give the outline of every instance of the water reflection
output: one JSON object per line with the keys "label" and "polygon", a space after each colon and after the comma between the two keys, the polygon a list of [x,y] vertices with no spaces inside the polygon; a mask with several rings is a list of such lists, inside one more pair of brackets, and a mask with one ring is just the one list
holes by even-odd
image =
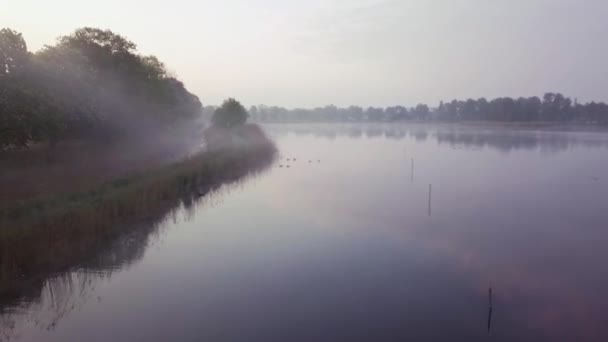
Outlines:
{"label": "water reflection", "polygon": [[221,204],[224,196],[233,191],[237,191],[247,182],[251,181],[265,171],[265,166],[248,172],[245,176],[227,181],[204,189],[204,193],[191,194],[184,196],[172,206],[161,212],[152,213],[148,219],[109,241],[87,260],[74,262],[75,266],[71,270],[36,281],[29,282],[29,286],[7,296],[3,296],[5,302],[0,302],[0,342],[16,340],[20,339],[20,330],[27,326],[46,331],[53,331],[60,322],[91,301],[101,302],[104,298],[95,295],[97,287],[104,283],[109,283],[116,273],[124,272],[142,260],[150,246],[158,244],[168,227],[178,225],[181,220],[186,221],[193,220],[199,207],[212,207]]}
{"label": "water reflection", "polygon": [[[603,267],[608,236],[605,198],[608,188],[597,172],[608,168],[608,136],[599,134],[498,130],[495,135],[486,129],[415,126],[410,127],[327,125],[268,125],[291,169],[276,167],[260,177],[234,185],[232,195],[205,197],[209,202],[202,207],[194,197],[178,214],[168,215],[161,227],[111,248],[93,262],[45,283],[36,303],[13,308],[3,316],[5,331],[50,341],[76,341],[98,335],[93,341],[111,340],[304,341],[480,341],[606,341],[608,336],[604,315],[608,304],[603,295],[608,279]],[[50,327],[56,331],[37,335],[20,325],[24,318],[41,321],[40,330]],[[112,287],[99,298],[94,286]],[[97,310],[89,304],[99,300],[108,306]],[[160,238],[170,240],[160,248],[152,248]],[[71,314],[80,307],[88,316]]]}
{"label": "water reflection", "polygon": [[566,150],[575,146],[592,147],[607,147],[608,143],[602,136],[602,132],[565,132],[545,130],[517,129],[494,127],[479,127],[417,124],[336,124],[317,125],[291,124],[267,124],[265,128],[279,136],[290,133],[299,136],[311,135],[315,137],[334,140],[338,137],[361,138],[384,138],[397,140],[410,139],[420,143],[431,139],[440,144],[447,144],[456,149],[466,148],[473,149],[491,148],[504,152],[523,149],[528,150],[538,149],[544,152],[552,153]]}
{"label": "water reflection", "polygon": [[53,276],[42,281],[26,295],[21,296],[17,305],[5,305],[0,312],[0,341],[8,341],[19,336],[18,328],[25,324],[44,330],[54,330],[60,321],[92,299],[101,300],[101,298],[92,298],[96,288],[99,284],[110,280],[113,274],[141,259],[147,246],[156,229],[157,225],[150,225],[151,229],[141,229],[117,240],[104,252],[96,258],[77,269]]}
{"label": "water reflection", "polygon": [[[276,135],[297,144],[299,137],[304,143],[339,150],[367,151],[368,159],[354,151],[351,161],[340,164],[340,170],[364,169],[355,176],[340,174],[348,183],[356,184],[356,191],[343,186],[339,188],[358,200],[336,196],[350,204],[344,212],[363,220],[367,215],[375,220],[367,226],[406,226],[408,234],[416,237],[415,245],[430,249],[438,259],[456,262],[457,274],[446,280],[450,284],[467,284],[478,297],[490,302],[479,321],[497,340],[540,341],[561,341],[570,340],[603,341],[608,337],[602,314],[608,307],[600,289],[608,284],[608,280],[601,261],[606,255],[602,246],[608,239],[605,198],[608,189],[598,174],[608,166],[608,135],[600,132],[561,132],[521,129],[453,127],[415,125],[376,125],[357,127],[347,125],[303,126],[293,125],[288,128],[273,127]],[[433,219],[425,221],[415,216],[423,209],[416,205],[425,194],[428,189],[428,206],[424,212]],[[315,139],[327,137],[332,131],[333,145],[318,143]],[[495,297],[493,302],[487,286],[489,279],[495,282]],[[414,159],[405,157],[416,156],[416,182],[429,187],[424,190],[414,182]],[[408,172],[411,185],[407,186],[398,180]],[[441,195],[435,197],[432,189],[440,183]],[[398,142],[405,143],[402,152],[394,153]],[[433,310],[441,310],[443,305],[432,303]],[[454,295],[471,295],[452,289]],[[433,212],[434,200],[441,211]],[[335,188],[328,182],[323,182],[324,187]],[[459,321],[466,325],[467,319],[460,316]],[[441,267],[440,273],[451,272]]]}

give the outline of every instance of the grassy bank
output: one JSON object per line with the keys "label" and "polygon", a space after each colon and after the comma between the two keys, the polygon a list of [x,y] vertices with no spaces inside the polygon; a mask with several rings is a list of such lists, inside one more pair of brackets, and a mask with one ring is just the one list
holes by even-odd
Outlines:
{"label": "grassy bank", "polygon": [[47,276],[67,269],[96,252],[120,233],[139,222],[149,220],[187,200],[204,195],[208,190],[223,183],[232,181],[269,165],[275,154],[275,147],[256,126],[245,126],[230,133],[214,131],[208,132],[209,148],[205,151],[184,160],[159,169],[140,173],[114,180],[88,191],[22,202],[0,209],[0,303],[15,297],[33,283],[39,282]]}
{"label": "grassy bank", "polygon": [[111,138],[106,141],[91,141],[76,139],[62,141],[53,146],[46,144],[30,144],[28,148],[0,150],[0,208],[17,202],[52,195],[69,194],[93,188],[117,178],[121,178],[134,173],[152,169],[158,169],[201,150],[202,121],[189,122],[189,128],[177,127],[169,132],[150,133],[144,137],[139,136]]}

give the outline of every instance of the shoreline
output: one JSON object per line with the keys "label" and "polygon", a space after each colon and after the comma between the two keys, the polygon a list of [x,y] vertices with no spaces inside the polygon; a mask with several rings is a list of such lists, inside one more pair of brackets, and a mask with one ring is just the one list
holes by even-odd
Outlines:
{"label": "shoreline", "polygon": [[353,121],[311,122],[300,122],[296,121],[290,122],[280,122],[255,122],[255,124],[262,125],[325,125],[329,126],[338,125],[383,125],[387,126],[396,125],[405,126],[412,125],[420,125],[450,127],[492,128],[503,128],[527,130],[535,130],[553,132],[589,132],[608,133],[608,126],[588,124],[557,123],[553,122],[508,122],[486,121],[456,121],[452,122],[446,121],[393,121],[389,122],[377,121]]}
{"label": "shoreline", "polygon": [[270,165],[276,154],[275,144],[252,124],[238,130],[240,137],[247,144],[232,144],[216,147],[164,167],[113,180],[89,191],[25,202],[19,206],[0,209],[0,308],[16,301],[39,288],[46,278],[69,269],[89,259],[122,234],[164,217],[170,210],[183,203],[190,203],[224,184],[236,181],[250,174],[261,171]]}

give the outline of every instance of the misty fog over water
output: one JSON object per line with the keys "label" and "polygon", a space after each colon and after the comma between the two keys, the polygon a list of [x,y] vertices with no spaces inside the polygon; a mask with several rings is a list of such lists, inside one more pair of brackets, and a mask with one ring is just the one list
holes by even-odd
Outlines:
{"label": "misty fog over water", "polygon": [[[280,155],[271,169],[226,186],[195,203],[176,209],[154,226],[127,235],[95,260],[46,280],[42,289],[16,306],[0,306],[0,341],[203,341],[448,341],[475,341],[489,338],[496,341],[604,341],[608,339],[606,322],[608,274],[602,271],[607,254],[608,192],[608,136],[602,133],[564,132],[444,125],[354,124],[346,125],[270,124],[263,127],[276,142]],[[491,330],[488,334],[488,287],[493,289]]]}

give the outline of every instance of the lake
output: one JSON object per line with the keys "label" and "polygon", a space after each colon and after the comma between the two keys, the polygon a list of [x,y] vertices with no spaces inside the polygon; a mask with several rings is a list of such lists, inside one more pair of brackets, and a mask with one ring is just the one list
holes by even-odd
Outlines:
{"label": "lake", "polygon": [[608,341],[607,271],[605,265],[608,253],[608,133],[525,130],[479,126],[422,125],[275,124],[264,127],[277,143],[281,158],[265,171],[216,190],[199,201],[176,209],[159,223],[127,234],[101,255],[64,274],[47,279],[40,290],[16,306],[2,308],[0,319],[0,341],[461,341]]}

